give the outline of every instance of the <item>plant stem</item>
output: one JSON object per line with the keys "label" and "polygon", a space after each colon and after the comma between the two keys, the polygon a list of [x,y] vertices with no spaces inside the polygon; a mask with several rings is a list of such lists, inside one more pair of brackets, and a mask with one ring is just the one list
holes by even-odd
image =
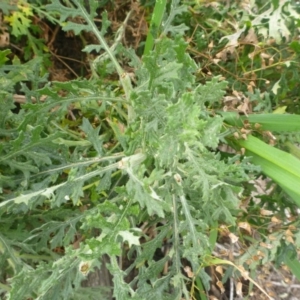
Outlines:
{"label": "plant stem", "polygon": [[[132,91],[132,87],[131,80],[129,76],[123,69],[115,57],[112,50],[111,49],[106,42],[104,38],[101,34],[96,25],[91,19],[89,14],[86,10],[80,3],[79,1],[75,1],[77,6],[79,7],[83,14],[86,21],[92,29],[93,32],[102,45],[104,49],[114,65],[119,76],[120,81],[125,93],[126,100],[129,102],[130,100],[130,96]],[[130,123],[134,118],[134,113],[133,109],[129,104],[128,107],[128,122]],[[129,12],[126,17],[121,28],[119,29],[119,33],[121,36],[125,28],[125,26],[131,14],[131,12]]]}

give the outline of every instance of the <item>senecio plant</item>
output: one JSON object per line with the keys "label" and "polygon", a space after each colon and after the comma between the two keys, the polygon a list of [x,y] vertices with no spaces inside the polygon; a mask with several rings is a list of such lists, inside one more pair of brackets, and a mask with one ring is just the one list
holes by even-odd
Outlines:
{"label": "senecio plant", "polygon": [[[154,11],[151,31],[142,60],[118,42],[124,28],[117,31],[115,44],[109,47],[104,38],[109,23],[104,12],[101,31],[94,23],[97,1],[90,1],[89,12],[84,5],[85,1],[76,0],[65,3],[55,0],[43,8],[46,14],[55,17],[64,30],[80,34],[83,30],[94,34],[100,42],[96,45],[88,45],[84,50],[102,52],[91,65],[94,76],[89,80],[79,79],[67,82],[47,82],[47,75],[41,74],[40,59],[36,58],[22,65],[17,64],[5,65],[10,50],[1,51],[0,132],[1,137],[0,178],[1,190],[0,215],[0,246],[1,258],[0,289],[7,299],[105,299],[101,289],[83,287],[81,283],[97,268],[106,268],[112,276],[112,295],[117,300],[188,299],[196,296],[206,300],[211,279],[204,268],[216,264],[231,264],[227,276],[246,276],[242,267],[232,268],[232,262],[215,258],[213,254],[220,226],[234,230],[243,193],[243,183],[248,182],[259,168],[251,164],[249,157],[240,155],[222,156],[217,148],[232,132],[224,122],[227,117],[210,110],[225,94],[226,82],[217,76],[205,84],[198,84],[195,77],[198,67],[186,51],[187,44],[183,37],[185,25],[173,26],[173,19],[188,9],[175,0],[170,3],[168,15],[161,24],[157,24]],[[26,81],[34,82],[35,90],[22,85],[27,100],[17,115],[10,111],[14,107],[13,92],[14,84]],[[113,65],[119,76],[119,86],[110,85],[97,74],[97,69],[105,61]],[[71,124],[66,116],[72,107],[82,111],[78,121]],[[119,64],[121,58],[126,60],[135,71],[133,80]],[[240,142],[247,150],[251,145],[251,140]],[[167,1],[157,1],[163,10]]]}

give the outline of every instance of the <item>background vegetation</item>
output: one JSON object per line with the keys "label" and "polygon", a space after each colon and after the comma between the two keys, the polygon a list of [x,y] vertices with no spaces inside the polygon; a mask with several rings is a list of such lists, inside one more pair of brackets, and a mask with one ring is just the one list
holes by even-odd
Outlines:
{"label": "background vegetation", "polygon": [[[0,48],[0,295],[5,299],[139,299],[279,299],[285,293],[296,295],[290,280],[300,280],[300,265],[298,259],[300,240],[298,211],[300,204],[299,96],[300,4],[292,0],[210,1],[168,0],[156,1],[58,1],[23,1],[1,2]],[[290,283],[290,290],[283,283],[283,279]]]}

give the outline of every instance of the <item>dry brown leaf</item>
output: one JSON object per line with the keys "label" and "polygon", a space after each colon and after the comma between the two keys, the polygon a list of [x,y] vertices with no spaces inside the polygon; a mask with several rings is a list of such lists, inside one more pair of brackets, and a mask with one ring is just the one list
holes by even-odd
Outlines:
{"label": "dry brown leaf", "polygon": [[286,278],[288,277],[284,278],[284,282],[288,284],[292,283],[291,282],[291,278]]}
{"label": "dry brown leaf", "polygon": [[247,88],[248,92],[249,92],[253,94],[254,92],[253,87],[251,85],[247,85]]}
{"label": "dry brown leaf", "polygon": [[264,216],[269,216],[274,214],[274,212],[269,210],[261,209],[260,212],[261,215]]}
{"label": "dry brown leaf", "polygon": [[241,100],[240,94],[241,93],[235,90],[234,91],[233,89],[232,94],[240,100]]}
{"label": "dry brown leaf", "polygon": [[216,284],[219,288],[222,295],[225,291],[225,289],[222,282],[221,281],[217,281]]}
{"label": "dry brown leaf", "polygon": [[[269,291],[269,296],[270,296],[274,299],[276,299],[277,295],[278,296],[275,292],[271,291]],[[272,283],[271,288],[273,285]]]}
{"label": "dry brown leaf", "polygon": [[238,132],[234,132],[233,136],[237,139],[241,138],[240,137]]}
{"label": "dry brown leaf", "polygon": [[265,277],[264,274],[260,274],[256,277],[261,281],[265,281]]}
{"label": "dry brown leaf", "polygon": [[289,225],[288,229],[292,231],[296,231],[298,229],[293,225]]}
{"label": "dry brown leaf", "polygon": [[253,255],[252,258],[253,262],[254,260],[255,262],[260,260],[261,258],[261,257],[257,255]]}
{"label": "dry brown leaf", "polygon": [[288,237],[287,235],[286,240],[292,244],[294,244],[295,243],[293,237],[289,236]]}
{"label": "dry brown leaf", "polygon": [[279,238],[273,235],[269,235],[268,238],[270,241],[275,241]]}
{"label": "dry brown leaf", "polygon": [[229,57],[230,57],[234,56],[235,52],[235,48],[240,44],[237,43],[233,45],[229,45],[224,48],[219,52],[216,54],[216,58],[221,60],[223,61],[227,61]]}
{"label": "dry brown leaf", "polygon": [[261,257],[261,258],[265,257],[265,253],[259,250],[257,251],[257,255]]}
{"label": "dry brown leaf", "polygon": [[217,64],[222,60],[217,58],[212,60],[214,64]]}
{"label": "dry brown leaf", "polygon": [[250,81],[248,85],[247,86],[248,91],[252,93],[253,93],[253,88],[256,87],[255,82],[254,81]]}
{"label": "dry brown leaf", "polygon": [[282,220],[278,219],[278,218],[274,216],[271,218],[271,222],[275,224],[279,224],[282,223]]}
{"label": "dry brown leaf", "polygon": [[261,58],[265,59],[269,59],[270,57],[270,55],[264,52],[261,52],[260,55]]}
{"label": "dry brown leaf", "polygon": [[[270,288],[274,285],[273,284],[272,282],[268,282],[268,281],[264,283],[266,287]],[[269,292],[269,294],[270,294],[270,293]]]}
{"label": "dry brown leaf", "polygon": [[185,266],[184,269],[184,270],[189,278],[193,278],[194,276],[194,274],[189,266]]}
{"label": "dry brown leaf", "polygon": [[219,254],[223,256],[228,256],[229,255],[229,251],[225,249],[221,249],[220,251],[219,249]]}
{"label": "dry brown leaf", "polygon": [[240,130],[242,134],[243,133],[249,135],[251,132],[252,131],[244,128],[240,128],[242,129]]}
{"label": "dry brown leaf", "polygon": [[272,140],[276,140],[276,137],[269,131],[265,131],[264,130],[263,135]]}
{"label": "dry brown leaf", "polygon": [[272,249],[274,247],[270,244],[266,244],[268,243],[261,242],[260,245],[261,247],[269,249]]}
{"label": "dry brown leaf", "polygon": [[237,108],[238,111],[244,113],[247,117],[248,115],[248,113],[252,111],[251,104],[248,98],[245,98],[243,101]]}
{"label": "dry brown leaf", "polygon": [[223,270],[222,266],[217,266],[216,268],[216,272],[217,272],[222,275],[223,275]]}
{"label": "dry brown leaf", "polygon": [[254,58],[257,53],[258,52],[254,51],[248,54],[249,59],[254,60]]}
{"label": "dry brown leaf", "polygon": [[225,103],[230,102],[234,102],[236,104],[240,101],[239,97],[233,96],[225,96],[223,100]]}
{"label": "dry brown leaf", "polygon": [[243,296],[242,292],[242,288],[243,286],[241,282],[238,282],[236,285],[236,294],[241,297]]}
{"label": "dry brown leaf", "polygon": [[246,230],[250,235],[252,231],[251,228],[250,224],[247,222],[239,222],[238,225],[238,227],[243,229]]}
{"label": "dry brown leaf", "polygon": [[248,280],[249,278],[249,272],[245,270],[245,268],[243,266],[239,265],[238,268],[241,273],[241,274],[245,280]]}
{"label": "dry brown leaf", "polygon": [[281,268],[285,271],[289,273],[290,273],[290,270],[288,266],[284,265],[282,265]]}
{"label": "dry brown leaf", "polygon": [[[10,41],[9,37],[9,33],[7,32],[2,32],[0,35],[0,48],[6,47],[9,46]],[[0,29],[1,31],[1,27]]]}
{"label": "dry brown leaf", "polygon": [[251,27],[248,32],[248,34],[240,41],[247,44],[253,44],[258,48],[257,46],[258,42],[257,36],[253,27]]}
{"label": "dry brown leaf", "polygon": [[220,232],[222,236],[228,236],[230,232],[227,227],[228,226],[222,225],[220,227]]}
{"label": "dry brown leaf", "polygon": [[232,233],[228,233],[230,234],[228,235],[230,239],[233,244],[237,242],[239,239],[237,236]]}
{"label": "dry brown leaf", "polygon": [[255,123],[254,127],[256,128],[254,129],[258,129],[261,128],[262,125],[258,123]]}

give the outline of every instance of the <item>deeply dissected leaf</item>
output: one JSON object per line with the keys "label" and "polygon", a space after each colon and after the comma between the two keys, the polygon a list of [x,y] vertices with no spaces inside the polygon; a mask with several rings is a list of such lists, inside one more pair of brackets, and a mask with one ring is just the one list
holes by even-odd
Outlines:
{"label": "deeply dissected leaf", "polygon": [[186,25],[185,27],[185,24],[175,25],[175,26],[171,23],[175,20],[174,19],[176,16],[181,14],[187,10],[187,7],[184,5],[180,5],[180,1],[179,0],[175,0],[171,2],[170,10],[167,20],[162,24],[163,26],[163,33],[166,34],[169,32],[175,35],[178,34],[182,35],[188,29]]}
{"label": "deeply dissected leaf", "polygon": [[99,155],[103,155],[102,143],[99,139],[99,135],[100,127],[94,129],[88,120],[84,118],[83,121],[81,128],[87,135],[88,140],[89,140],[96,150],[98,154]]}
{"label": "deeply dissected leaf", "polygon": [[[67,299],[72,293],[72,285],[78,287],[82,278],[78,272],[74,272],[79,263],[79,260],[72,257],[64,256],[56,261],[49,263],[40,263],[38,267],[34,270],[33,269],[25,268],[14,278],[12,285],[12,289],[9,296],[9,299],[20,299],[25,296],[30,297],[34,296],[37,299],[49,300],[54,298],[59,299]],[[49,269],[52,272],[49,274]]]}
{"label": "deeply dissected leaf", "polygon": [[21,35],[26,35],[31,24],[31,22],[30,17],[33,16],[33,12],[31,6],[27,3],[23,2],[25,3],[19,3],[18,6],[19,11],[13,11],[11,15],[10,16],[6,16],[5,19],[12,27],[12,34],[17,37]]}
{"label": "deeply dissected leaf", "polygon": [[25,241],[35,240],[38,245],[38,249],[42,249],[47,246],[47,244],[50,240],[50,245],[51,249],[62,246],[68,246],[72,242],[73,242],[77,232],[76,227],[77,223],[81,220],[82,216],[79,215],[64,221],[50,221],[35,229],[31,232],[31,236]]}
{"label": "deeply dissected leaf", "polygon": [[[62,22],[66,21],[69,17],[74,18],[80,16],[85,13],[87,14],[86,8],[84,6],[84,2],[80,0],[74,1],[74,5],[73,3],[69,3],[66,5],[64,5],[60,2],[56,0],[51,3],[52,4],[47,4],[45,8],[52,13],[58,13],[60,18],[60,22]],[[89,13],[91,17],[95,17],[95,11],[97,7],[97,3],[90,1],[89,2]],[[69,27],[69,24],[74,26],[75,27],[78,25],[80,28],[80,24],[76,24],[73,22],[68,22],[67,24]],[[86,26],[85,29],[88,25],[81,25],[83,26],[81,30]],[[81,6],[76,6],[79,4]],[[75,29],[77,28],[72,28]]]}
{"label": "deeply dissected leaf", "polygon": [[[287,26],[289,15],[293,15],[294,17],[299,18],[299,14],[296,11],[292,6],[291,3],[286,3],[280,0],[279,5],[275,6],[274,3],[271,8],[266,11],[255,18],[252,23],[253,25],[258,26],[261,24],[263,19],[269,19],[268,26],[268,36],[274,38],[277,43],[281,43],[284,39],[285,41],[290,40],[291,34]],[[266,32],[262,28],[258,28],[258,31],[262,34],[266,36]]]}
{"label": "deeply dissected leaf", "polygon": [[130,248],[133,245],[140,245],[139,239],[140,238],[132,233],[133,232],[127,231],[119,231],[119,233],[118,233],[123,239],[123,241],[127,241],[129,245]]}
{"label": "deeply dissected leaf", "polygon": [[12,52],[8,49],[4,49],[6,50],[1,50],[0,53],[0,68],[3,64],[4,65],[5,62],[9,60],[7,57],[7,55],[11,53]]}
{"label": "deeply dissected leaf", "polygon": [[60,184],[54,185],[49,187],[45,187],[39,190],[20,195],[16,197],[8,199],[0,203],[0,207],[7,208],[20,204],[24,203],[28,207],[33,207],[39,204],[46,199],[51,200],[51,207],[59,206],[64,203],[70,200],[73,195],[74,197],[73,202],[77,205],[79,195],[82,195],[82,185],[84,181],[94,177],[103,173],[107,170],[114,170],[117,166],[117,164],[113,164],[102,169],[93,171],[85,174],[81,176],[77,176],[69,181],[64,182]]}
{"label": "deeply dissected leaf", "polygon": [[[188,25],[180,20],[188,11],[187,5],[174,0],[165,7],[170,12],[164,19],[162,10],[160,16],[163,34],[156,37],[154,50],[140,59],[122,47],[122,65],[127,63],[128,58],[133,61],[135,76],[133,89],[130,77],[121,67],[115,55],[128,17],[117,33],[113,45],[109,48],[104,38],[110,23],[106,13],[102,14],[101,31],[95,23],[96,7],[106,1],[55,1],[45,6],[48,14],[58,17],[63,29],[79,34],[92,31],[101,44],[87,45],[84,51],[105,50],[94,62],[102,67],[101,62],[111,59],[118,73],[123,90],[110,80],[80,79],[46,85],[35,64],[29,64],[25,67],[5,66],[0,81],[2,93],[0,129],[1,139],[0,178],[1,188],[0,210],[1,216],[0,228],[5,232],[0,240],[1,262],[11,273],[9,299],[81,299],[80,295],[87,297],[80,284],[99,258],[106,254],[109,259],[107,267],[113,278],[115,299],[177,299],[194,297],[188,289],[190,283],[198,289],[202,286],[209,290],[209,277],[203,269],[203,262],[212,255],[217,238],[218,224],[230,224],[233,231],[237,218],[241,218],[240,199],[247,182],[258,169],[249,163],[249,159],[235,154],[226,156],[219,151],[221,141],[230,131],[223,132],[228,125],[240,127],[248,122],[261,124],[261,130],[298,131],[298,117],[289,115],[248,115],[230,123],[226,114],[215,115],[213,109],[219,106],[228,84],[219,77],[213,77],[205,83],[194,75],[200,68],[186,51],[192,42],[181,37]],[[240,141],[264,172],[281,184],[290,196],[299,197],[295,186],[298,181],[295,160],[249,137],[249,141]],[[12,113],[14,84],[27,80],[33,83],[33,89],[23,86],[26,100],[17,116]],[[186,275],[182,271],[187,264],[190,269]],[[211,259],[210,264],[225,262]],[[27,254],[19,257],[19,248]],[[234,35],[232,41],[236,43],[239,36]],[[203,70],[212,68],[209,63]],[[133,7],[135,14],[140,10]],[[279,155],[282,159],[274,160]]]}

